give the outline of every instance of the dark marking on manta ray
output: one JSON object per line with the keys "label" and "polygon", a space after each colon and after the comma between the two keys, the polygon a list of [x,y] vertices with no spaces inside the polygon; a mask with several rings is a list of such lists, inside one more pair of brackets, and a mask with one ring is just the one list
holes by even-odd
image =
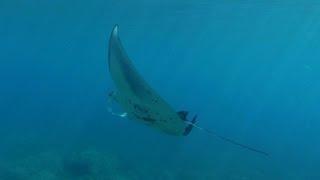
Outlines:
{"label": "dark marking on manta ray", "polygon": [[133,104],[134,109],[142,113],[148,114],[149,112],[149,110],[148,109],[141,106],[137,104]]}
{"label": "dark marking on manta ray", "polygon": [[158,103],[158,99],[156,98],[151,100],[153,101],[152,102],[156,104]]}
{"label": "dark marking on manta ray", "polygon": [[151,122],[155,122],[156,120],[152,118],[148,117],[143,117],[141,118],[145,121]]}
{"label": "dark marking on manta ray", "polygon": [[161,122],[163,122],[167,123],[167,120],[163,119],[160,119]]}
{"label": "dark marking on manta ray", "polygon": [[138,114],[134,113],[134,116],[138,119],[142,120],[146,122],[153,123],[154,123],[158,120],[152,118],[148,116],[139,116]]}

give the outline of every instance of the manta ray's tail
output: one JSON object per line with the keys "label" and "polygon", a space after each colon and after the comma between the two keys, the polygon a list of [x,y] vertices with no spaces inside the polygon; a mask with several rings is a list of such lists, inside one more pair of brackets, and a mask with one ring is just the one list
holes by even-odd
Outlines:
{"label": "manta ray's tail", "polygon": [[189,123],[187,124],[191,125],[196,128],[202,131],[203,131],[209,135],[212,136],[216,137],[224,141],[240,147],[248,150],[254,152],[261,154],[265,156],[269,156],[269,153],[257,149],[244,144],[238,142],[229,138],[223,136],[211,130],[204,128],[200,127],[194,123]]}

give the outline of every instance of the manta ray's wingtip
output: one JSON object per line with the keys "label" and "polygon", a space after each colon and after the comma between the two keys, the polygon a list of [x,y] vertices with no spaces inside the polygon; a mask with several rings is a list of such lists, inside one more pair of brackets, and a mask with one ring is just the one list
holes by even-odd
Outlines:
{"label": "manta ray's wingtip", "polygon": [[118,24],[115,24],[112,31],[112,36],[118,36],[118,31],[119,27]]}

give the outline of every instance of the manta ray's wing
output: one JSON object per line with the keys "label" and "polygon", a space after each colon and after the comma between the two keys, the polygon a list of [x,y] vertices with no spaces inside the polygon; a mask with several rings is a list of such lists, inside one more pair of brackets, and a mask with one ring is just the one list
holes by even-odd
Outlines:
{"label": "manta ray's wing", "polygon": [[170,105],[163,100],[148,84],[140,75],[129,58],[124,49],[119,38],[118,31],[118,26],[115,26],[111,34],[109,41],[109,50],[108,59],[109,71],[117,90],[117,98],[118,102],[127,113],[129,118],[136,119],[149,125],[159,129],[167,133],[175,135],[183,135],[186,125],[183,121]]}

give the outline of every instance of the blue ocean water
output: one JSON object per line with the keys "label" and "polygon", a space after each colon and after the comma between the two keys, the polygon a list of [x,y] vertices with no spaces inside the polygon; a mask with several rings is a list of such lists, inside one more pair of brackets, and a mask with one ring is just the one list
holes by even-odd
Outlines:
{"label": "blue ocean water", "polygon": [[[207,180],[216,179],[229,180],[270,179],[315,180],[320,179],[320,140],[319,122],[320,82],[320,32],[320,1],[264,1],[154,0],[136,0],[48,1],[1,0],[0,8],[0,179],[6,180],[25,179],[104,179],[193,180]],[[107,93],[114,89],[107,67],[108,38],[114,24],[118,24],[122,42],[136,67],[148,82],[177,110],[186,110],[199,115],[199,125],[243,143],[268,152],[271,156],[265,157],[219,140],[195,129],[186,137],[173,137],[133,121],[112,116],[107,110]]]}

